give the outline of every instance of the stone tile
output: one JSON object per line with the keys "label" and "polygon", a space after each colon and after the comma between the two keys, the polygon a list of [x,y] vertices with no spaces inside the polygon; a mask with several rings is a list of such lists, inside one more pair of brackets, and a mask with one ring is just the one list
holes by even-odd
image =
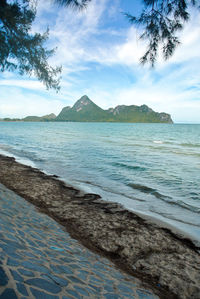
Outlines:
{"label": "stone tile", "polygon": [[80,269],[81,268],[80,265],[74,264],[69,264],[68,266],[73,269]]}
{"label": "stone tile", "polygon": [[7,240],[3,242],[6,242],[6,246],[7,245],[11,248],[20,249],[24,249],[24,245],[23,245],[18,242],[10,240]]}
{"label": "stone tile", "polygon": [[8,255],[17,255],[18,257],[18,254],[16,252],[17,249],[14,247],[15,248],[9,247],[11,246],[5,243],[1,244],[0,245],[0,246],[4,252]]}
{"label": "stone tile", "polygon": [[18,240],[13,234],[7,233],[6,235],[6,239],[10,239],[14,241],[18,241]]}
{"label": "stone tile", "polygon": [[116,287],[123,293],[132,293],[133,292],[132,289],[131,289],[125,285],[124,284],[120,284]]}
{"label": "stone tile", "polygon": [[76,277],[80,278],[81,280],[86,281],[89,275],[89,272],[83,270],[79,270],[79,272],[77,272]]}
{"label": "stone tile", "polygon": [[57,284],[61,286],[61,287],[66,286],[70,283],[65,279],[61,277],[50,274],[48,275],[41,275],[42,277],[48,280],[52,281]]}
{"label": "stone tile", "polygon": [[[98,271],[95,269],[93,269],[93,271],[98,278],[105,280],[107,277],[106,278],[107,274],[105,271],[103,273],[99,271]],[[115,276],[115,273],[113,273],[113,276]]]}
{"label": "stone tile", "polygon": [[30,252],[26,251],[20,251],[20,253],[23,257],[27,257],[34,258],[34,259],[38,257],[37,256]]}
{"label": "stone tile", "polygon": [[101,284],[102,284],[102,279],[101,281],[98,277],[97,279],[94,275],[92,277],[91,275],[90,282],[92,285],[93,283],[98,285]]}
{"label": "stone tile", "polygon": [[44,279],[40,278],[32,278],[34,279],[29,279],[25,281],[25,283],[31,285],[31,286],[35,286],[51,293],[56,294],[60,292],[61,291],[61,287],[56,284],[57,283],[52,283]]}
{"label": "stone tile", "polygon": [[85,284],[86,283],[76,277],[74,276],[68,276],[68,279],[73,283]]}
{"label": "stone tile", "polygon": [[70,267],[60,265],[54,266],[55,265],[51,265],[51,269],[57,273],[60,274],[64,273],[69,274],[73,274],[72,270],[70,269],[68,268]]}
{"label": "stone tile", "polygon": [[[5,234],[4,234],[0,232],[0,241],[5,239]],[[0,230],[1,232],[1,227]]]}
{"label": "stone tile", "polygon": [[39,235],[32,232],[30,234],[31,238],[32,237],[37,240],[38,240],[42,241],[43,239],[43,238],[39,236]]}
{"label": "stone tile", "polygon": [[86,286],[85,287],[85,291],[86,289],[88,293],[95,298],[98,298],[98,294],[100,297],[101,291],[95,291],[95,290],[90,288]]}
{"label": "stone tile", "polygon": [[10,271],[12,275],[14,280],[21,282],[25,281],[24,280],[21,275],[20,275],[14,270],[10,270]]}
{"label": "stone tile", "polygon": [[88,292],[83,288],[80,287],[76,285],[75,284],[74,288],[79,294],[87,297],[88,296]]}
{"label": "stone tile", "polygon": [[40,258],[31,258],[30,260],[29,258],[27,262],[31,262],[33,264],[40,266],[44,266],[45,260],[46,259]]}
{"label": "stone tile", "polygon": [[28,293],[26,288],[25,285],[21,283],[17,283],[16,286],[17,284],[17,289],[22,295],[27,296],[28,296]]}
{"label": "stone tile", "polygon": [[49,273],[50,271],[49,269],[44,266],[39,266],[41,265],[34,264],[29,261],[24,261],[19,265],[22,266],[27,269],[30,270],[36,271],[42,273]]}
{"label": "stone tile", "polygon": [[19,230],[17,230],[17,234],[18,234],[22,237],[24,238],[25,237],[25,233],[23,231]]}
{"label": "stone tile", "polygon": [[46,293],[33,288],[30,288],[30,290],[33,295],[35,299],[59,299],[59,297],[57,296],[51,295]]}
{"label": "stone tile", "polygon": [[35,276],[34,272],[28,270],[22,269],[24,268],[20,268],[19,267],[18,272],[22,275],[33,277]]}
{"label": "stone tile", "polygon": [[21,265],[21,262],[12,258],[9,257],[7,263],[8,266],[15,266],[16,267]]}
{"label": "stone tile", "polygon": [[111,285],[105,285],[104,288],[107,292],[112,292],[110,293],[114,292],[113,286]]}
{"label": "stone tile", "polygon": [[123,294],[122,296],[122,293],[120,298],[129,299],[137,299],[139,298],[135,296],[135,292],[133,296],[133,294],[129,295],[131,294]]}
{"label": "stone tile", "polygon": [[74,296],[74,298],[80,299],[83,297],[79,295],[76,291],[67,289],[66,292],[67,293],[70,295]]}
{"label": "stone tile", "polygon": [[13,228],[9,226],[9,222],[8,225],[7,224],[5,228],[7,232],[10,232],[15,234],[16,232]]}
{"label": "stone tile", "polygon": [[104,298],[109,299],[117,299],[124,298],[119,296],[119,295],[112,293],[108,293],[104,295]]}
{"label": "stone tile", "polygon": [[0,286],[6,286],[8,282],[8,278],[3,268],[1,266],[0,269]]}
{"label": "stone tile", "polygon": [[102,287],[98,287],[94,285],[90,284],[87,286],[89,286],[93,289],[98,293],[100,293],[101,292],[103,288]]}
{"label": "stone tile", "polygon": [[9,288],[7,289],[0,295],[0,299],[18,299],[18,298],[14,290]]}
{"label": "stone tile", "polygon": [[[59,259],[63,262],[68,263],[72,263],[76,260],[72,259],[71,253],[68,258],[68,256],[63,258],[63,257]],[[68,255],[67,252],[66,255]]]}
{"label": "stone tile", "polygon": [[139,299],[155,299],[155,296],[153,294],[146,290],[141,289],[139,290],[140,289],[136,290],[137,296],[138,294]]}
{"label": "stone tile", "polygon": [[40,241],[35,240],[36,244],[37,242],[37,247],[43,248],[41,247],[45,248],[48,246],[44,243]]}
{"label": "stone tile", "polygon": [[4,252],[0,252],[0,264],[2,264],[2,262],[5,258],[6,256]]}

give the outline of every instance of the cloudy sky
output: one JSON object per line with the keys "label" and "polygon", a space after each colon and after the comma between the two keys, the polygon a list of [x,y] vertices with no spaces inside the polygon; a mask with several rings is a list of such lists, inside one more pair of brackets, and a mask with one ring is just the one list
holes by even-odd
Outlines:
{"label": "cloudy sky", "polygon": [[135,1],[125,0],[93,0],[85,12],[75,12],[70,9],[63,9],[52,4],[53,1],[46,1],[38,0],[37,18],[32,30],[43,32],[49,25],[50,31],[49,47],[57,47],[57,52],[50,61],[52,65],[62,65],[63,69],[61,85],[61,90],[58,94],[53,90],[47,91],[43,85],[34,78],[22,77],[14,73],[0,73],[0,117],[23,117],[29,115],[43,115],[53,113],[58,114],[63,107],[71,105],[83,95],[87,94],[89,98],[104,109],[122,104],[131,105],[140,105],[145,104],[157,111],[170,113],[175,122],[183,122],[200,123],[200,14],[196,11],[192,11],[192,18],[180,35],[181,44],[171,59],[165,62],[160,59],[154,69],[140,66],[138,61],[144,52],[145,46],[139,39],[138,29],[130,25],[122,12],[130,12],[136,15],[140,10],[140,0]]}

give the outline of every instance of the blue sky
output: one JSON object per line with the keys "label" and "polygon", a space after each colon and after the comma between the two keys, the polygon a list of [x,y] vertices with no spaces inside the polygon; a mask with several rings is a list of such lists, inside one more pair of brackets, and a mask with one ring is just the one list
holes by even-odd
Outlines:
{"label": "blue sky", "polygon": [[200,14],[196,11],[192,11],[192,18],[180,35],[181,44],[171,59],[166,62],[159,57],[156,67],[152,69],[147,66],[143,67],[139,65],[139,59],[145,51],[145,44],[140,41],[138,28],[130,25],[122,13],[124,11],[136,14],[141,10],[140,1],[120,0],[93,0],[85,12],[75,12],[70,9],[63,9],[52,4],[53,1],[45,1],[39,0],[37,17],[32,30],[43,32],[48,25],[50,29],[50,38],[48,42],[49,47],[57,47],[56,54],[50,60],[51,64],[63,66],[61,90],[57,95],[53,90],[47,91],[43,85],[35,79],[7,72],[0,74],[0,117],[23,117],[29,115],[43,115],[53,113],[58,114],[63,107],[71,105],[83,95],[87,94],[93,101],[104,109],[122,104],[131,105],[140,105],[145,104],[159,112],[164,111],[170,113],[175,122],[183,122],[200,123]]}

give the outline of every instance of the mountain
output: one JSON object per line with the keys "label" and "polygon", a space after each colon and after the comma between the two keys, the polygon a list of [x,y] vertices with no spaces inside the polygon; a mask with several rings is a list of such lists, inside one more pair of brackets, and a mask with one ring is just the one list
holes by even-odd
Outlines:
{"label": "mountain", "polygon": [[103,121],[107,121],[108,115],[108,113],[104,110],[91,101],[85,94],[84,96],[79,99],[73,106],[72,108],[68,106],[63,108],[59,115],[56,117],[56,121],[75,121],[82,122],[80,121],[86,122],[84,121],[90,122]]}
{"label": "mountain", "polygon": [[55,121],[64,121],[87,122],[130,122],[135,123],[139,122],[148,123],[173,123],[170,115],[166,113],[159,113],[154,111],[146,105],[137,106],[135,105],[128,106],[124,105],[120,105],[114,108],[111,108],[107,110],[104,110],[91,101],[85,94],[74,104],[72,108],[68,106],[63,108],[59,115],[55,119]]}
{"label": "mountain", "polygon": [[54,113],[50,113],[52,114],[45,115],[41,117],[43,120],[53,120],[57,117],[56,116]]}
{"label": "mountain", "polygon": [[172,120],[170,115],[166,113],[159,113],[154,111],[146,105],[137,106],[135,105],[125,106],[127,105],[120,105],[114,108],[111,108],[107,111],[114,117],[115,121],[120,122],[140,122],[149,123],[153,122],[166,123],[172,123]]}
{"label": "mountain", "polygon": [[51,114],[42,116],[43,117],[33,116],[28,116],[22,119],[22,121],[33,122],[47,121],[51,121],[55,119],[56,117],[56,115],[52,113]]}
{"label": "mountain", "polygon": [[71,107],[68,106],[64,107],[57,117],[52,113],[41,117],[37,116],[28,116],[22,119],[15,119],[5,118],[1,121],[15,121],[36,122],[59,121],[87,122],[119,122],[142,123],[173,123],[170,115],[164,112],[160,113],[154,111],[146,105],[137,106],[135,105],[125,106],[127,105],[119,105],[114,108],[111,108],[107,110],[104,110],[98,106],[85,95],[84,95]]}

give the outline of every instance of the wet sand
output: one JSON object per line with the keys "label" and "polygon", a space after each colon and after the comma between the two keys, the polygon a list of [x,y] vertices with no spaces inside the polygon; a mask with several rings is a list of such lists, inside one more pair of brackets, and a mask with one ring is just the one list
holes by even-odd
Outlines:
{"label": "wet sand", "polygon": [[0,155],[0,182],[4,185],[35,205],[43,212],[49,215],[64,226],[71,236],[77,239],[83,244],[90,249],[108,257],[127,272],[139,278],[148,285],[162,298],[200,298],[200,256],[198,252],[198,248],[188,239],[184,239],[167,229],[148,222],[137,215],[127,210],[122,206],[116,203],[106,202],[101,199],[99,195],[93,194],[85,194],[79,190],[67,185],[55,176],[47,175],[37,169],[19,163],[13,158]]}

